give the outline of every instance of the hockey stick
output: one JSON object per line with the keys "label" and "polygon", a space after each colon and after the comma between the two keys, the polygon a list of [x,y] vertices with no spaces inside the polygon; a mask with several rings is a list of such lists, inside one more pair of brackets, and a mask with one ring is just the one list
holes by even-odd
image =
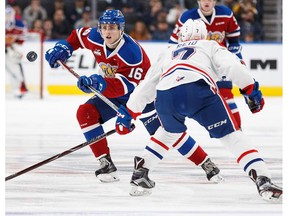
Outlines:
{"label": "hockey stick", "polygon": [[21,175],[37,168],[53,161],[64,156],[69,154],[86,146],[92,144],[101,140],[106,137],[115,133],[117,131],[115,129],[108,131],[108,132],[98,136],[86,142],[80,144],[74,147],[56,155],[49,158],[31,166],[18,172],[13,174],[6,177],[5,176],[5,181],[7,181]]}
{"label": "hockey stick", "polygon": [[[109,106],[115,111],[116,111],[118,117],[119,112],[118,111],[118,107],[107,98],[103,95],[97,90],[93,87],[92,86],[88,86],[89,89],[94,93],[104,102]],[[80,75],[78,74],[72,69],[63,62],[59,60],[57,60],[57,62],[58,64],[66,69],[73,75],[78,79],[80,78]],[[135,125],[132,123],[130,127],[130,129],[131,131],[135,129]]]}
{"label": "hockey stick", "polygon": [[[104,96],[97,90],[93,87],[92,86],[88,86],[89,89],[94,93],[103,101],[113,109],[115,110],[118,115],[119,111],[118,113],[118,107],[114,104],[108,99]],[[72,69],[64,63],[62,61],[58,60],[57,59],[57,63],[66,69],[73,75],[78,79],[80,78],[79,74],[78,74]]]}

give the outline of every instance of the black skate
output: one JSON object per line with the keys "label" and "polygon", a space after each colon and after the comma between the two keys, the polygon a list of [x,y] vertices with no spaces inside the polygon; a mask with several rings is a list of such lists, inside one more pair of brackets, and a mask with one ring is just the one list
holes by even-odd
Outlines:
{"label": "black skate", "polygon": [[119,179],[116,173],[117,169],[114,164],[110,156],[111,155],[105,155],[99,159],[101,168],[95,171],[95,174],[98,179],[102,182],[107,183],[112,182],[119,181]]}
{"label": "black skate", "polygon": [[201,166],[202,168],[205,172],[208,180],[215,183],[219,183],[225,180],[224,179],[220,174],[220,171],[218,167],[212,162],[210,158],[208,158]]}
{"label": "black skate", "polygon": [[149,169],[143,167],[144,161],[145,163],[144,159],[139,157],[135,156],[134,161],[134,171],[131,178],[130,184],[133,186],[129,194],[132,196],[143,196],[150,195],[152,192],[152,188],[156,187],[155,186],[155,182],[154,181],[149,179],[148,175]]}
{"label": "black skate", "polygon": [[255,182],[259,193],[262,198],[267,201],[272,202],[278,203],[282,203],[282,188],[271,183],[271,179],[265,176],[258,176]]}

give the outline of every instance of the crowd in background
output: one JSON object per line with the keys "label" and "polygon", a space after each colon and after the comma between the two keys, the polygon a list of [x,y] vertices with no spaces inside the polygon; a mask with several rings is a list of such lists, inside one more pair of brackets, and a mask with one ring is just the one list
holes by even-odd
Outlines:
{"label": "crowd in background", "polygon": [[[56,0],[52,1],[48,0],[7,0],[6,3],[11,5],[16,11],[16,16],[24,21],[31,32],[40,32],[43,36],[43,40],[57,40],[66,38],[73,29],[83,26],[97,27],[97,19],[105,9],[120,9],[124,14],[126,23],[125,32],[137,40],[144,40],[167,41],[171,34],[180,14],[187,9],[198,7],[197,0],[171,0],[167,1],[163,0],[97,0],[97,17],[93,20],[91,2],[90,0]],[[263,0],[218,0],[217,3],[227,5],[233,12],[241,28],[241,41],[246,42],[264,41],[264,35],[262,22],[263,12]]]}

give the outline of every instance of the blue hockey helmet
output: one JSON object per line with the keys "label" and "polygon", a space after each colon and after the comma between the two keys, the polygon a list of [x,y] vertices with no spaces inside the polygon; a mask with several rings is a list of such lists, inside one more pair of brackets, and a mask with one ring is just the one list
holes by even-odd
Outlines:
{"label": "blue hockey helmet", "polygon": [[101,29],[101,24],[116,24],[118,25],[118,29],[124,31],[125,25],[125,19],[121,11],[119,10],[107,10],[102,14],[103,15],[99,17],[98,28]]}

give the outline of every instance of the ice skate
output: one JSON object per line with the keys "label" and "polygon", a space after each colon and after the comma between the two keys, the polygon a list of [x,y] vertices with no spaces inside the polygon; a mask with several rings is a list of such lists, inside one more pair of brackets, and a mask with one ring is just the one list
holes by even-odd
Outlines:
{"label": "ice skate", "polygon": [[132,196],[143,196],[150,195],[152,192],[152,188],[156,187],[155,186],[155,182],[154,181],[149,179],[148,175],[149,169],[143,167],[144,161],[144,159],[139,157],[135,156],[134,161],[134,170],[130,183],[132,185],[132,189],[131,189],[129,194]]}
{"label": "ice skate", "polygon": [[24,95],[28,93],[28,90],[25,83],[23,82],[21,82],[21,85],[19,90],[18,90],[14,93],[15,97],[20,99],[23,98]]}
{"label": "ice skate", "polygon": [[209,158],[201,165],[202,169],[206,172],[207,179],[212,182],[217,183],[219,183],[225,180],[224,179],[220,174],[220,171],[218,167],[212,162],[210,158]]}
{"label": "ice skate", "polygon": [[266,201],[277,203],[282,203],[282,188],[271,183],[271,179],[267,177],[263,176],[258,176],[255,182],[259,193],[262,198]]}
{"label": "ice skate", "polygon": [[116,172],[117,170],[117,169],[114,164],[110,156],[111,155],[106,155],[99,159],[101,168],[95,171],[95,174],[98,179],[102,182],[107,183],[112,182],[119,181],[119,179]]}

